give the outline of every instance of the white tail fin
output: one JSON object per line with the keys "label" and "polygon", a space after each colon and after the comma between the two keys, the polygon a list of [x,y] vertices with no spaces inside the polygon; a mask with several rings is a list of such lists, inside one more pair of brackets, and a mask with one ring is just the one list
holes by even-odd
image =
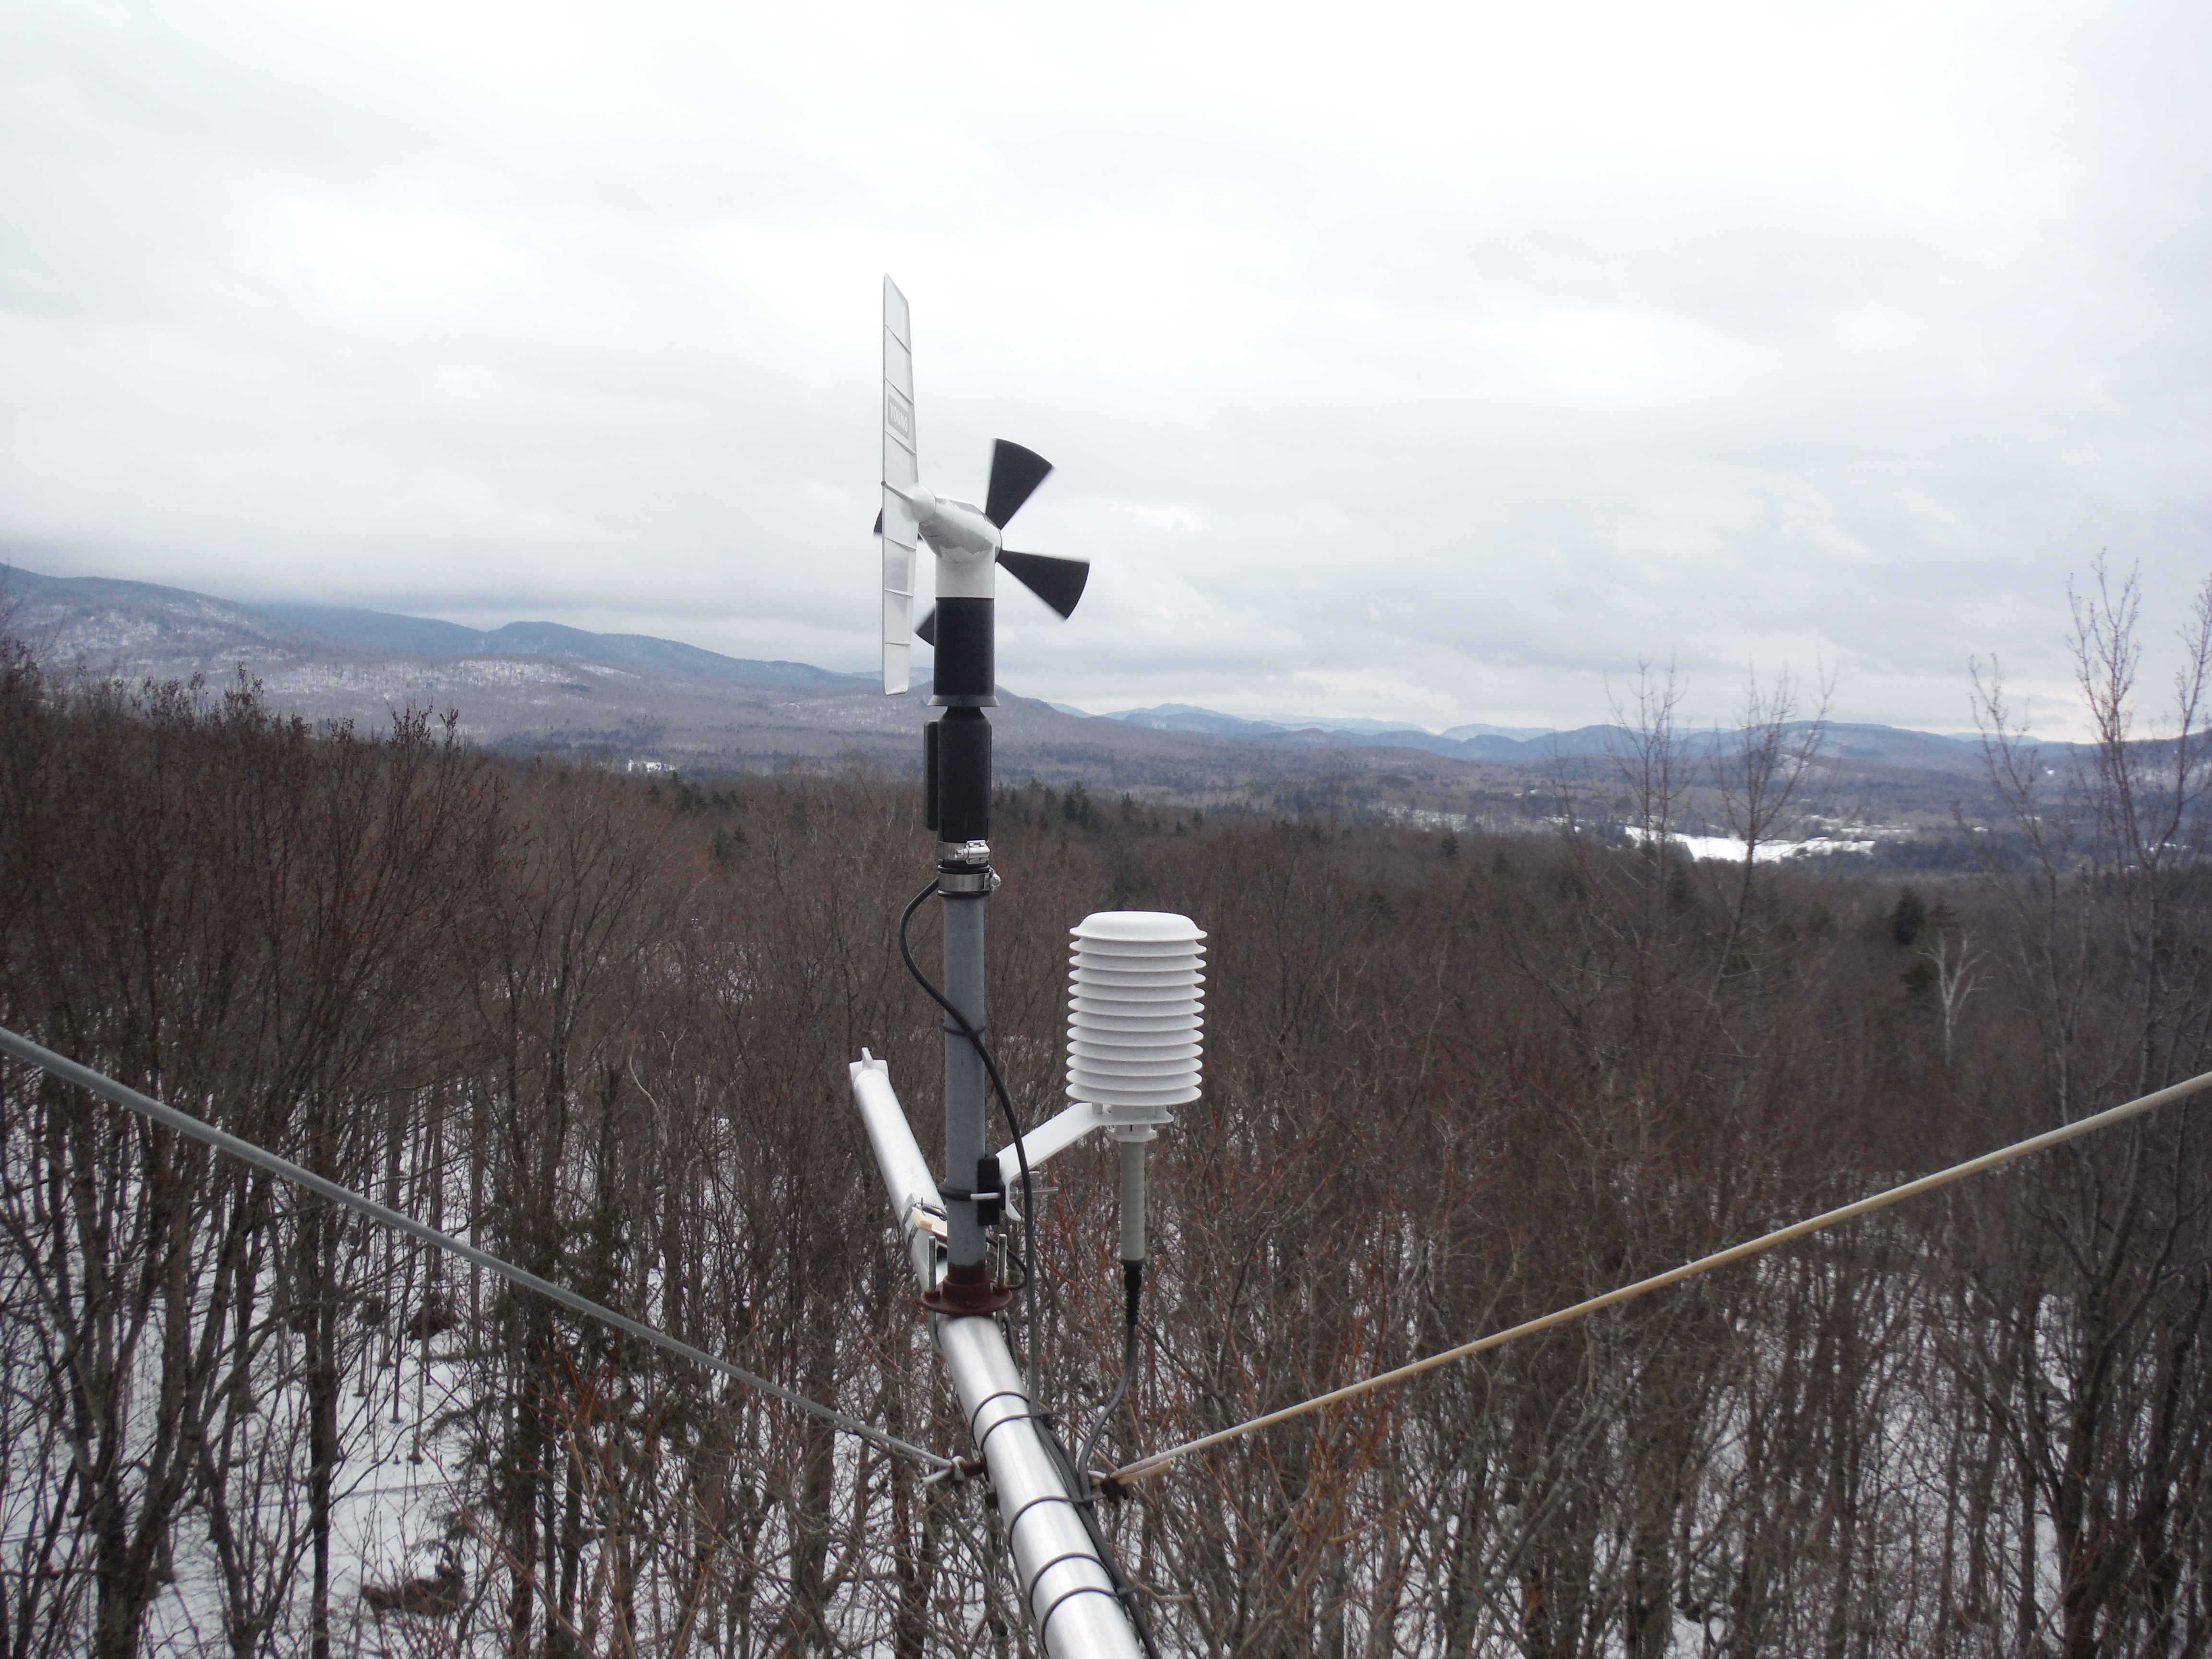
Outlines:
{"label": "white tail fin", "polygon": [[905,493],[919,482],[908,309],[906,298],[886,275],[884,285],[882,529],[883,587],[882,636],[884,690],[888,696],[908,690],[912,637],[912,606],[917,558],[917,520]]}

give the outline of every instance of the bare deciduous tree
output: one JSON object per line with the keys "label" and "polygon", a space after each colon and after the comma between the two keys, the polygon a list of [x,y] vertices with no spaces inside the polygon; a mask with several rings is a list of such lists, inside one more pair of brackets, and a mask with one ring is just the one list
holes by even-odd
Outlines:
{"label": "bare deciduous tree", "polygon": [[[1185,910],[1209,930],[1208,1089],[1154,1153],[1156,1249],[1136,1377],[1105,1443],[1124,1455],[1219,1426],[1597,1291],[1965,1152],[2203,1063],[2203,842],[2161,805],[2203,786],[2203,749],[2119,723],[2107,756],[2063,785],[1999,741],[2033,867],[1944,885],[1917,938],[1899,939],[1890,887],[1753,860],[1806,807],[1815,744],[1788,683],[1759,689],[1722,775],[1695,776],[1671,681],[1646,678],[1615,768],[1635,845],[1578,809],[1566,836],[1437,842],[1414,830],[1213,811],[1176,825],[1037,786],[1000,794],[991,1033],[1018,1112],[1035,1118],[1063,1098],[1060,991],[1069,925],[1112,902]],[[941,1021],[898,966],[889,925],[929,857],[909,786],[864,773],[692,782],[471,755],[419,721],[386,736],[325,738],[183,687],[122,694],[51,685],[20,655],[0,662],[0,1018],[676,1333],[930,1445],[963,1444],[843,1084],[861,1044],[887,1056],[919,1124],[932,1119]],[[1170,1650],[1206,1654],[2202,1653],[2212,1628],[2212,1444],[2203,1140],[2164,1121],[2069,1161],[2055,1159],[1188,1462],[1101,1513]],[[411,1653],[1014,1654],[1032,1642],[988,1505],[592,1325],[506,1293],[10,1066],[0,1082],[0,1655],[162,1648]],[[1037,1204],[1042,1403],[1075,1423],[1110,1394],[1120,1352],[1110,1153],[1064,1153]],[[368,1546],[344,1524],[374,1503],[368,1455],[423,1459],[403,1535]],[[2125,688],[2130,611],[2102,587],[2083,623],[2085,684]],[[1735,825],[1752,858],[1698,862],[1668,836],[1691,815]],[[1933,1001],[1898,970],[1935,952]],[[363,1588],[434,1587],[372,1607]]]}

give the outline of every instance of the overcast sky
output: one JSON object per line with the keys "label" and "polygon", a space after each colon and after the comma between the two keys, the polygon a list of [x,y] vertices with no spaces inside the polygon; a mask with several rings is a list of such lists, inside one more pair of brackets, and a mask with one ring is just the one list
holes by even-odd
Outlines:
{"label": "overcast sky", "polygon": [[1838,716],[1952,731],[1968,726],[1967,659],[1998,655],[2045,731],[2065,729],[2067,586],[2100,551],[2143,573],[2154,681],[2212,553],[2212,7],[2193,3],[1366,7],[698,6],[143,4],[0,0],[0,547],[33,570],[144,579],[242,599],[354,604],[488,624],[536,617],[852,669],[874,659],[879,283],[889,270],[912,300],[923,479],[979,500],[992,438],[1024,441],[1060,469],[1014,524],[1013,545],[1092,559],[1090,593],[1066,625],[1002,580],[1000,678],[1011,689],[1098,710],[1177,700],[1234,711],[1571,726],[1599,717],[1644,659],[1680,666],[1696,719],[1723,717],[1747,668],[1834,673]]}

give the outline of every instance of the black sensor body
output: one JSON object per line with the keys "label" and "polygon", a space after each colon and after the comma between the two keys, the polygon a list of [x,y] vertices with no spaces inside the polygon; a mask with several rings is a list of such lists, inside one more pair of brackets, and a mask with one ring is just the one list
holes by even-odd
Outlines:
{"label": "black sensor body", "polygon": [[981,708],[962,707],[948,709],[943,717],[925,728],[925,784],[929,801],[925,823],[936,830],[940,842],[955,843],[988,840],[992,787],[992,729]]}
{"label": "black sensor body", "polygon": [[994,671],[994,602],[988,599],[952,598],[938,601],[932,703],[946,708],[945,715],[925,728],[925,822],[942,842],[957,844],[988,839],[992,783],[992,732],[983,709],[996,704]]}
{"label": "black sensor body", "polygon": [[989,599],[951,598],[938,599],[933,622],[935,633],[932,703],[936,706],[995,707],[994,601]]}

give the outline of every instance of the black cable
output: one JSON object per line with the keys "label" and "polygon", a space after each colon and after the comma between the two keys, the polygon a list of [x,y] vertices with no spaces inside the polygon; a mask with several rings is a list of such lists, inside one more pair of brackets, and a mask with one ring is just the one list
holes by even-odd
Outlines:
{"label": "black cable", "polygon": [[961,1011],[952,1005],[915,963],[908,939],[909,922],[921,906],[939,887],[935,878],[904,908],[897,931],[897,941],[903,963],[915,981],[953,1021],[982,1061],[1012,1133],[1019,1170],[1023,1201],[1023,1261],[1025,1327],[1024,1379],[1035,1405],[1038,1361],[1035,1256],[1035,1209],[1031,1174],[1024,1142],[1024,1131],[992,1054],[981,1035]]}
{"label": "black cable", "polygon": [[[1110,1577],[1116,1599],[1120,1601],[1149,1659],[1162,1659],[1134,1586],[1120,1568],[1117,1558],[1096,1516],[1096,1494],[1091,1491],[1086,1474],[1079,1474],[1071,1463],[1066,1448],[1055,1430],[1049,1426],[1040,1438],[1058,1467],[1064,1482],[1070,1489],[1081,1493],[1074,1504],[1100,1560]],[[1129,1351],[1133,1356],[1135,1325],[1132,1322]]]}
{"label": "black cable", "polygon": [[1124,1354],[1121,1372],[1111,1395],[1099,1412],[1082,1443],[1077,1463],[1078,1475],[1086,1498],[1091,1492],[1090,1475],[1092,1455],[1103,1434],[1126,1397],[1136,1365],[1139,1328],[1138,1314],[1142,1286],[1143,1262],[1124,1262],[1126,1325]]}
{"label": "black cable", "polygon": [[[1132,1585],[1122,1572],[1096,1516],[1096,1495],[1091,1479],[1091,1457],[1098,1441],[1125,1400],[1136,1367],[1144,1263],[1123,1262],[1125,1292],[1125,1343],[1121,1371],[1110,1397],[1101,1408],[1083,1442],[1073,1472],[1080,1496],[1077,1505],[1091,1538],[1113,1580],[1116,1591],[1150,1659],[1159,1659],[1158,1651]],[[1055,1436],[1051,1443],[1059,1449]]]}

